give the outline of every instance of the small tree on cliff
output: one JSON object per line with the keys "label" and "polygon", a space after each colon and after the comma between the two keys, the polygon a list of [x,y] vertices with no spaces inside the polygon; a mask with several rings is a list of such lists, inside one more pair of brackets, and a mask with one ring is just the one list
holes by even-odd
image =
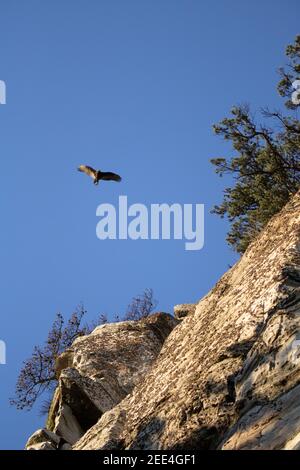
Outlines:
{"label": "small tree on cliff", "polygon": [[127,311],[123,319],[124,320],[139,320],[144,318],[148,316],[157,306],[157,302],[154,298],[153,290],[148,288],[144,290],[143,295],[139,295],[133,298],[127,309]]}
{"label": "small tree on cliff", "polygon": [[70,346],[77,337],[87,333],[86,327],[81,327],[82,319],[86,312],[83,306],[80,306],[71,316],[66,324],[62,314],[58,313],[48,335],[46,342],[43,346],[35,346],[32,354],[30,358],[24,362],[17,381],[15,393],[15,397],[9,401],[19,409],[31,409],[37,398],[45,392],[53,389],[57,382],[55,371],[55,362],[57,357],[66,349]]}
{"label": "small tree on cliff", "polygon": [[281,96],[289,98],[285,104],[290,111],[290,115],[286,116],[277,111],[262,110],[262,117],[268,120],[271,124],[257,123],[253,117],[248,106],[236,106],[231,111],[231,116],[222,120],[219,124],[214,126],[215,133],[231,143],[235,152],[234,156],[227,158],[215,158],[211,160],[216,169],[216,173],[221,176],[227,173],[233,177],[234,185],[225,189],[223,202],[213,208],[213,212],[223,217],[226,215],[231,223],[231,228],[228,234],[227,241],[237,252],[242,253],[265,225],[269,219],[283,207],[289,199],[300,188],[300,124],[295,112],[297,105],[290,100],[294,90],[293,84],[300,74],[300,36],[297,36],[294,44],[287,47],[286,54],[289,59],[289,71],[280,68],[281,81],[278,86],[278,90]]}

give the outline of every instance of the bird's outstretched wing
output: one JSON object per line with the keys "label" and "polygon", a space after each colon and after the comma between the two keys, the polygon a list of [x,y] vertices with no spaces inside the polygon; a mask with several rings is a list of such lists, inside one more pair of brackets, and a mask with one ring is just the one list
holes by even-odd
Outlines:
{"label": "bird's outstretched wing", "polygon": [[101,180],[112,180],[118,182],[120,182],[122,178],[119,175],[112,172],[101,172],[100,177]]}
{"label": "bird's outstretched wing", "polygon": [[78,171],[86,173],[89,176],[95,180],[97,172],[96,170],[89,166],[83,165],[81,165],[78,167]]}

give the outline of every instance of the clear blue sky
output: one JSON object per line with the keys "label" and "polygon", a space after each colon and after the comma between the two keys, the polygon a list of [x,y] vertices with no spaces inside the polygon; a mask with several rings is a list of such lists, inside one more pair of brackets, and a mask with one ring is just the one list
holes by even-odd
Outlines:
{"label": "clear blue sky", "polygon": [[[0,107],[1,203],[1,317],[0,338],[7,343],[7,365],[0,365],[0,449],[22,448],[28,436],[45,422],[38,415],[38,406],[30,412],[18,412],[8,404],[22,361],[29,356],[34,345],[43,342],[56,312],[60,311],[68,316],[81,301],[87,307],[89,320],[103,311],[110,315],[124,312],[132,296],[151,286],[159,303],[158,309],[171,312],[174,304],[198,301],[237,258],[225,244],[226,222],[209,213],[210,208],[222,199],[222,189],[229,183],[215,175],[208,159],[229,152],[229,148],[211,132],[211,125],[225,116],[234,103],[249,102],[255,110],[264,105],[279,107],[282,103],[276,92],[277,77],[276,69],[286,62],[284,50],[299,31],[300,5],[298,0],[199,1],[193,0],[26,0],[0,0],[0,79],[7,83],[7,104]],[[205,245],[202,251],[185,251],[183,241],[101,241],[96,238],[96,207],[103,202],[116,203],[120,194],[127,195],[130,203],[205,203]],[[123,175],[122,184],[108,183],[96,187],[75,169],[82,162]]]}

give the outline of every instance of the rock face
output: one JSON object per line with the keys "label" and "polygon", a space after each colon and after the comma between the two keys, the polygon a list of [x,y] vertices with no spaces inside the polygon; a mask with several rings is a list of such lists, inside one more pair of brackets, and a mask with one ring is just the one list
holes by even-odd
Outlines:
{"label": "rock face", "polygon": [[275,216],[237,264],[226,273],[207,296],[198,304],[194,314],[186,316],[167,338],[159,356],[143,381],[138,384],[128,396],[112,409],[104,414],[100,419],[75,445],[75,449],[300,449],[300,196],[299,192],[279,215]]}
{"label": "rock face", "polygon": [[[183,305],[177,307],[179,322],[166,315],[154,316],[143,322],[109,325],[97,329],[89,336],[78,340],[57,365],[60,374],[59,385],[49,417],[48,428],[61,436],[77,450],[108,449],[300,449],[300,191],[281,212],[273,218],[237,264],[226,273],[211,291],[198,304],[194,312]],[[45,440],[50,446],[53,439],[46,434]]]}
{"label": "rock face", "polygon": [[180,304],[174,306],[174,317],[179,320],[181,320],[184,318],[189,315],[193,315],[195,312],[197,304]]}
{"label": "rock face", "polygon": [[69,349],[60,356],[56,362],[56,372],[59,379],[59,385],[54,394],[47,422],[47,430],[38,430],[27,442],[26,449],[45,443],[57,448],[60,439],[72,445],[107,411],[119,403],[146,375],[152,363],[159,353],[165,339],[178,322],[171,316],[163,313],[158,313],[139,321],[129,321],[102,325],[96,328],[90,335],[78,338]]}

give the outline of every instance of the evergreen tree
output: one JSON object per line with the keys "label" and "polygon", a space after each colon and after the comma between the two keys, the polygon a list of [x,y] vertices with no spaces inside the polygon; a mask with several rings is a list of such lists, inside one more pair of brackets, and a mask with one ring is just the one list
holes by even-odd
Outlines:
{"label": "evergreen tree", "polygon": [[236,106],[231,111],[231,116],[222,120],[219,124],[214,126],[215,133],[231,143],[236,154],[228,158],[215,158],[211,160],[217,174],[221,176],[227,173],[233,177],[234,185],[225,189],[222,203],[214,207],[212,211],[222,217],[226,215],[231,223],[231,227],[227,237],[228,242],[238,253],[243,253],[250,243],[273,215],[279,211],[300,187],[300,122],[297,117],[297,101],[293,93],[297,93],[295,81],[300,77],[300,36],[297,36],[294,44],[287,47],[286,54],[289,60],[288,73],[283,67],[279,70],[281,79],[278,85],[278,90],[281,96],[288,98],[285,104],[290,113],[286,115],[279,111],[261,110],[261,117],[270,124],[256,122],[248,106]]}

